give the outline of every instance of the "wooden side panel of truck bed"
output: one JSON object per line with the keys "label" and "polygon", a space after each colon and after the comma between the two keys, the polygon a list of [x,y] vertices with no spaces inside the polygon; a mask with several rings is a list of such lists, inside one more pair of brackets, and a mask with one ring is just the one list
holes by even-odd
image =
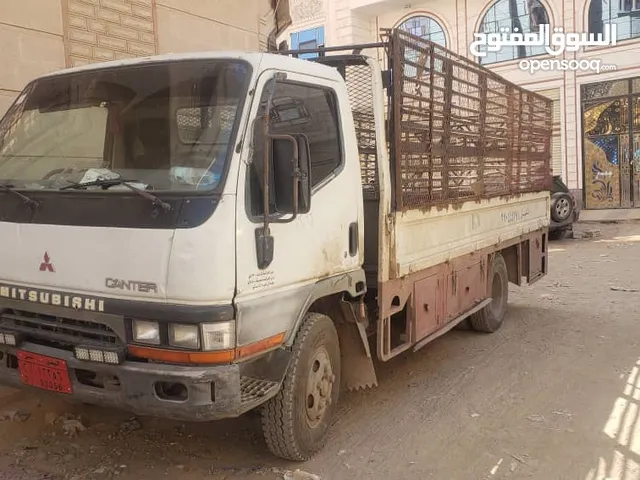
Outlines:
{"label": "wooden side panel of truck bed", "polygon": [[466,202],[456,207],[440,208],[433,207],[427,210],[409,210],[405,212],[394,212],[390,237],[391,248],[389,262],[390,279],[402,277],[477,251],[499,245],[507,240],[521,237],[529,233],[549,227],[549,218],[550,198],[548,192],[538,192]]}

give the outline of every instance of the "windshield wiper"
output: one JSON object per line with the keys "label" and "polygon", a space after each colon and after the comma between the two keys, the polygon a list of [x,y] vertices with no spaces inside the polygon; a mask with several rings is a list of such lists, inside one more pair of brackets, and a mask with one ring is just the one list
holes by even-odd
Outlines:
{"label": "windshield wiper", "polygon": [[161,199],[144,190],[138,188],[130,184],[129,182],[135,182],[135,180],[112,179],[98,179],[94,181],[73,183],[59,188],[59,190],[76,189],[83,189],[92,186],[99,186],[105,189],[112,186],[123,185],[125,186],[137,194],[151,201],[155,207],[157,206],[169,212],[172,208],[170,204],[161,200]]}
{"label": "windshield wiper", "polygon": [[39,202],[17,191],[13,185],[5,184],[0,183],[0,189],[11,193],[21,198],[25,204],[32,206],[36,208],[40,206]]}

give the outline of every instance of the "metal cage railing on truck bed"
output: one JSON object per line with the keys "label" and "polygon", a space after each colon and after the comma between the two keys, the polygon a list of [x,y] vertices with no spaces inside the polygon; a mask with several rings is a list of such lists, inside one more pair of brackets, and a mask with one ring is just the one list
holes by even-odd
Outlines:
{"label": "metal cage railing on truck bed", "polygon": [[[297,51],[279,52],[295,56],[316,52],[322,56],[313,60],[338,68],[347,83],[358,139],[364,193],[366,197],[377,197],[376,143],[370,68],[359,51],[377,48],[387,70],[387,130],[393,180],[394,208],[399,211],[460,203],[465,201],[546,190],[550,188],[551,174],[552,100],[521,88],[475,62],[460,56],[432,42],[398,29],[382,30],[380,43]],[[352,50],[350,55],[324,55]]]}

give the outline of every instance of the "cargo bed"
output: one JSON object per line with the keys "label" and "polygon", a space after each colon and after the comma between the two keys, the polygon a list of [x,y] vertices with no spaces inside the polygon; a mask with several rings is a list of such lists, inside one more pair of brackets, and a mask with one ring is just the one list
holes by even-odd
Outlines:
{"label": "cargo bed", "polygon": [[[386,360],[411,347],[418,348],[472,314],[477,329],[490,332],[501,324],[505,309],[495,314],[496,299],[504,303],[509,290],[503,285],[497,294],[494,275],[518,285],[535,282],[547,273],[547,239],[550,216],[552,101],[512,83],[484,67],[434,43],[398,29],[381,31],[381,43],[319,49],[315,61],[337,68],[347,85],[360,158],[364,216],[364,268],[367,281],[367,306],[376,322],[370,324],[370,334],[377,333],[378,358]],[[303,52],[281,52],[296,56]]]}

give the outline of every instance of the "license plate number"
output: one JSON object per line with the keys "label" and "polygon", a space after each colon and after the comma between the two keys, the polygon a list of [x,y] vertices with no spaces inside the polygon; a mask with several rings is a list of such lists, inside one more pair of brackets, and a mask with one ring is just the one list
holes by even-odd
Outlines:
{"label": "license plate number", "polygon": [[41,355],[30,352],[17,351],[18,363],[18,369],[23,383],[32,386],[40,388],[45,390],[68,394],[72,393],[72,389],[67,366],[65,361],[55,358]]}

